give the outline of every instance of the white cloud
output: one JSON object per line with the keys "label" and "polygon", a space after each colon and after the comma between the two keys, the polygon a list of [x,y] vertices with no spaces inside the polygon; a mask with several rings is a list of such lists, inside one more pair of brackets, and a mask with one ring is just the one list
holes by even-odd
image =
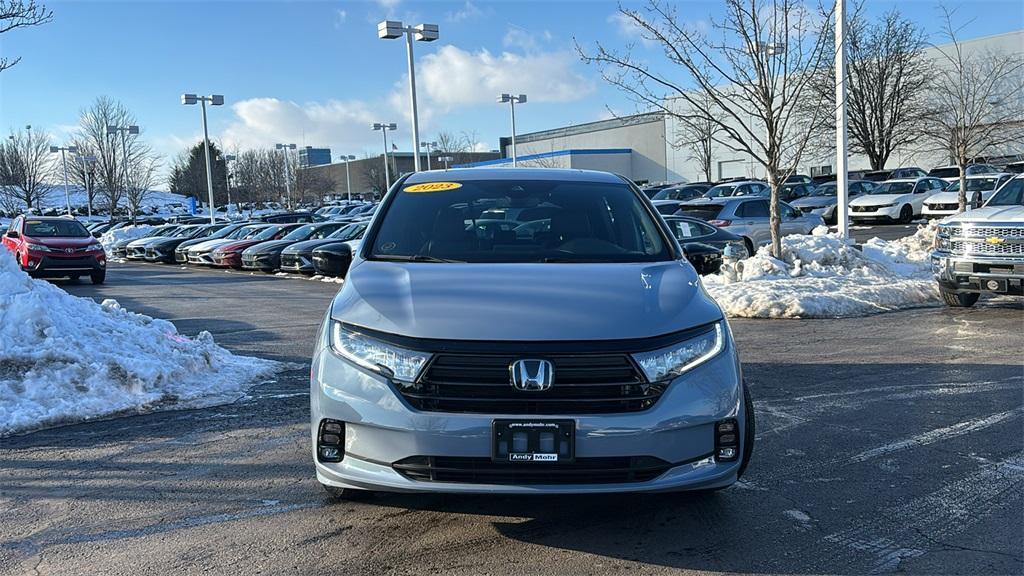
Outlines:
{"label": "white cloud", "polygon": [[507,48],[516,48],[528,53],[539,52],[542,43],[549,43],[552,39],[552,34],[547,30],[537,33],[531,32],[519,27],[513,26],[508,29],[503,39],[503,45]]}
{"label": "white cloud", "polygon": [[483,11],[475,4],[470,0],[466,0],[462,8],[446,14],[446,21],[454,23],[476,18],[483,15]]}
{"label": "white cloud", "polygon": [[335,10],[335,21],[334,25],[336,29],[340,29],[344,25],[347,20],[347,11],[341,9]]}
{"label": "white cloud", "polygon": [[613,25],[620,35],[632,41],[638,41],[645,46],[651,46],[656,43],[652,40],[645,37],[643,29],[637,25],[635,21],[621,12],[616,12],[608,16],[606,20],[609,24]]}
{"label": "white cloud", "polygon": [[371,122],[382,120],[377,118],[372,107],[362,101],[345,101],[331,100],[323,103],[315,102],[303,104],[274,98],[254,98],[237,102],[231,107],[237,117],[223,132],[222,139],[225,146],[230,148],[237,146],[241,148],[268,147],[280,142],[295,143],[299,145],[329,146],[335,154],[347,153],[356,154],[363,150],[375,151],[376,135],[370,128]]}
{"label": "white cloud", "polygon": [[595,90],[593,82],[576,71],[577,58],[572,52],[562,51],[519,54],[508,52],[493,54],[486,50],[470,52],[448,44],[432,54],[424,56],[418,64],[417,75],[421,108],[433,105],[438,113],[445,113],[466,106],[486,104],[491,105],[497,95],[503,92],[526,93],[533,102],[566,102],[580,100]]}

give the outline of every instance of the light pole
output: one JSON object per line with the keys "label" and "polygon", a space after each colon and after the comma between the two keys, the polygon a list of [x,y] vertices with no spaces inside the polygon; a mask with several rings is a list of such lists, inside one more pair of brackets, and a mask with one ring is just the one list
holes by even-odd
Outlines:
{"label": "light pole", "polygon": [[[128,160],[127,145],[127,135],[138,135],[140,132],[138,125],[121,126],[109,125],[106,128],[106,134],[112,136],[120,133],[122,141],[122,150],[125,194],[127,195],[127,190],[129,186]],[[134,210],[129,202],[129,207],[131,210],[130,216],[134,222],[135,217]]]}
{"label": "light pole", "polygon": [[431,161],[431,151],[438,146],[438,142],[421,142],[420,145],[426,148],[427,154],[427,171],[432,170]]}
{"label": "light pole", "polygon": [[390,187],[390,170],[388,164],[388,149],[386,133],[389,129],[393,131],[397,129],[397,125],[394,123],[375,123],[371,126],[373,130],[382,130],[384,150],[384,163],[386,183],[385,193]]}
{"label": "light pole", "polygon": [[438,160],[444,162],[445,166],[445,170],[448,170],[449,167],[449,163],[455,159],[451,156],[441,156]]}
{"label": "light pole", "polygon": [[500,103],[510,103],[512,136],[511,142],[512,154],[512,163],[513,167],[517,167],[516,136],[515,107],[516,103],[522,104],[527,102],[527,96],[524,94],[514,95],[503,93],[496,100]]}
{"label": "light pole", "polygon": [[848,213],[848,200],[847,128],[846,93],[846,56],[845,37],[846,31],[845,0],[836,0],[836,7],[835,45],[836,51],[835,67],[836,133],[836,176],[837,204],[836,217],[839,235],[844,241],[848,239],[849,232]]}
{"label": "light pole", "polygon": [[227,204],[226,213],[230,218],[231,196],[231,181],[234,175],[228,166],[228,162],[232,162],[237,159],[235,155],[227,154],[229,155],[224,155],[225,166],[227,173]]}
{"label": "light pole", "polygon": [[352,155],[342,155],[339,159],[345,161],[346,171],[346,186],[348,201],[351,202],[351,190],[350,169],[349,165],[351,161],[356,159],[356,156]]}
{"label": "light pole", "polygon": [[224,104],[224,95],[198,96],[195,94],[181,94],[181,100],[183,105],[193,105],[198,102],[201,103],[204,138],[204,156],[206,169],[209,207],[210,217],[210,223],[215,225],[213,182],[211,164],[210,144],[208,133],[206,105],[208,101],[212,106],[219,106]]}
{"label": "light pole", "polygon": [[82,165],[86,192],[87,214],[88,218],[92,219],[92,211],[91,213],[92,204],[91,183],[93,178],[95,169],[94,166],[98,161],[96,157],[91,155],[87,156],[78,155],[77,158]]}
{"label": "light pole", "polygon": [[439,36],[439,30],[437,24],[421,24],[414,26],[404,26],[402,22],[389,20],[378,23],[378,38],[383,39],[399,39],[403,34],[406,36],[411,107],[413,148],[414,156],[414,170],[418,172],[421,168],[420,163],[420,147],[419,136],[413,48],[413,38],[418,41],[429,42],[437,40]]}
{"label": "light pole", "polygon": [[67,168],[66,163],[66,153],[77,154],[78,150],[77,146],[65,146],[65,147],[49,146],[50,153],[60,152],[62,157],[63,172],[64,180],[64,187],[66,202],[67,216],[72,216],[69,196]]}
{"label": "light pole", "polygon": [[275,145],[275,149],[282,151],[284,156],[285,188],[286,186],[286,201],[287,207],[290,211],[292,208],[290,192],[290,179],[288,151],[296,149],[296,144],[293,143],[289,144],[283,144],[279,143]]}

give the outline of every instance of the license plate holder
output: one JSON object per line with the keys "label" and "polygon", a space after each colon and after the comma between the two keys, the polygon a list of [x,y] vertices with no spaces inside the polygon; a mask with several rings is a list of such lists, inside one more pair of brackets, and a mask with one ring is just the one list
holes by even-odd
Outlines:
{"label": "license plate holder", "polygon": [[522,419],[518,420],[502,419],[492,421],[492,461],[497,462],[516,463],[563,462],[573,462],[575,458],[575,420],[549,420],[545,419],[529,420]]}

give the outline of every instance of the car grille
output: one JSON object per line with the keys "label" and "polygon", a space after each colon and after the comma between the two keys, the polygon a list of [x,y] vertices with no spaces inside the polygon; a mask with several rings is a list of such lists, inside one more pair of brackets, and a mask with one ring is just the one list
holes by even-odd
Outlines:
{"label": "car grille", "polygon": [[959,211],[959,205],[955,203],[953,204],[944,204],[935,203],[927,205],[930,210],[944,211]]}
{"label": "car grille", "polygon": [[1004,227],[993,227],[989,226],[983,227],[972,227],[969,226],[960,228],[949,228],[951,236],[961,236],[967,238],[979,238],[1000,237],[1006,239],[1024,239],[1024,226]]}
{"label": "car grille", "polygon": [[437,354],[416,383],[400,385],[399,391],[413,407],[425,411],[506,414],[587,414],[633,412],[645,410],[654,405],[665,390],[667,382],[648,383],[627,354],[544,355],[554,366],[554,383],[548,390],[528,392],[512,388],[510,381],[510,365],[517,359],[532,357],[525,353],[501,355]]}
{"label": "car grille", "polygon": [[990,244],[983,241],[965,241],[955,240],[950,243],[950,251],[957,254],[974,255],[1015,256],[1024,256],[1024,243],[1020,242],[1012,243],[994,244]]}
{"label": "car grille", "polygon": [[875,212],[880,208],[875,206],[864,206],[856,205],[851,207],[851,212]]}
{"label": "car grille", "polygon": [[310,262],[298,254],[282,253],[280,264],[281,268],[294,269],[298,269],[305,266],[309,266]]}
{"label": "car grille", "polygon": [[647,456],[577,458],[572,462],[540,463],[518,463],[494,462],[490,458],[472,457],[438,457],[414,456],[394,463],[393,468],[408,479],[425,482],[443,482],[511,485],[536,484],[598,484],[643,482],[652,480],[663,474],[672,467],[670,463],[659,458]]}

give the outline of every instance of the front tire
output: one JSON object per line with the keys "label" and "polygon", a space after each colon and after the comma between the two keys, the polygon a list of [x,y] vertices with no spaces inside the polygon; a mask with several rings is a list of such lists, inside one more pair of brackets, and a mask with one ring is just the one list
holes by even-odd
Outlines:
{"label": "front tire", "polygon": [[898,221],[902,224],[908,224],[912,221],[913,217],[913,208],[909,205],[905,205],[901,208],[900,215]]}
{"label": "front tire", "polygon": [[940,289],[941,295],[944,302],[947,306],[959,308],[968,308],[973,306],[978,300],[981,294],[972,292],[958,293]]}
{"label": "front tire", "polygon": [[90,273],[90,277],[92,284],[97,285],[103,284],[105,281],[105,270],[101,271]]}
{"label": "front tire", "polygon": [[365,497],[369,492],[361,490],[352,489],[348,489],[322,484],[321,486],[331,500],[337,501],[339,502],[357,500]]}

